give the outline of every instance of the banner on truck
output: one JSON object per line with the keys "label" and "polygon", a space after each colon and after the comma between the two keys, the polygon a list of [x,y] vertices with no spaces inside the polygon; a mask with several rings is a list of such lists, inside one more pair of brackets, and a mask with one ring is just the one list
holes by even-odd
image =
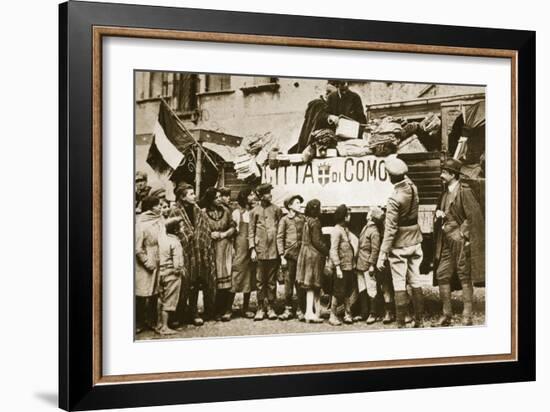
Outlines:
{"label": "banner on truck", "polygon": [[384,165],[386,159],[370,155],[361,157],[341,157],[314,159],[310,163],[296,165],[292,164],[271,169],[268,165],[264,166],[262,181],[273,185],[272,197],[275,204],[282,206],[284,200],[291,195],[299,194],[304,197],[305,202],[314,198],[320,200],[323,209],[334,208],[343,203],[350,207],[362,208],[372,206],[384,206],[393,188]]}

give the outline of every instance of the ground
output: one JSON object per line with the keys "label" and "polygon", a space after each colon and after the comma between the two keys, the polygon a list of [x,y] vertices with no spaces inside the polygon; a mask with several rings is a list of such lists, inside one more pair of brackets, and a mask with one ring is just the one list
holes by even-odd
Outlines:
{"label": "ground", "polygon": [[[389,329],[395,329],[397,324],[384,325],[380,322],[370,325],[362,322],[336,327],[329,325],[327,321],[321,324],[307,324],[294,319],[287,321],[276,320],[272,321],[266,319],[260,322],[255,322],[240,316],[240,306],[242,302],[242,295],[238,294],[235,299],[233,319],[229,322],[211,321],[199,327],[188,325],[182,331],[168,337],[170,339],[187,338],[220,337],[251,335],[310,333]],[[433,327],[441,314],[441,304],[439,298],[438,288],[431,286],[432,278],[429,274],[424,277],[425,311],[425,327]],[[474,313],[473,319],[474,325],[483,325],[485,321],[485,288],[474,288],[474,303],[473,307]],[[462,308],[461,291],[453,292],[452,301],[454,315],[453,326],[461,326],[461,314]],[[167,337],[159,335],[152,331],[144,331],[136,336],[136,340],[161,339],[166,339]],[[279,284],[277,296],[277,310],[279,314],[283,309],[283,287]],[[252,309],[255,309],[255,298],[253,293],[251,300]],[[328,313],[325,309],[322,315],[328,317]]]}

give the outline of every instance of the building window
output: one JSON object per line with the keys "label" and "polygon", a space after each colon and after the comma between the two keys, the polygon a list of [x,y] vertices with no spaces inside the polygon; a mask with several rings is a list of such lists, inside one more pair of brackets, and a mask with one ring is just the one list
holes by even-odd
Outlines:
{"label": "building window", "polygon": [[278,91],[280,87],[278,82],[278,78],[274,77],[256,76],[252,78],[252,86],[245,86],[240,88],[244,95],[248,95],[252,93],[269,92],[274,93]]}
{"label": "building window", "polygon": [[197,75],[186,73],[176,73],[174,81],[173,95],[174,103],[173,107],[180,112],[189,112],[197,109],[197,103],[198,81]]}
{"label": "building window", "polygon": [[231,86],[230,75],[206,75],[205,80],[205,92],[213,92],[230,90]]}
{"label": "building window", "polygon": [[277,83],[277,78],[275,77],[268,77],[257,76],[253,77],[253,85],[256,86],[266,84],[270,84]]}

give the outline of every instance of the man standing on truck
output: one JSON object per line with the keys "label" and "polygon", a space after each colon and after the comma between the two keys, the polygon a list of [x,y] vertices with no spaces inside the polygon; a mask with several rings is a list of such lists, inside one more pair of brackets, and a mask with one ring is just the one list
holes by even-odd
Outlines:
{"label": "man standing on truck", "polygon": [[337,125],[340,116],[348,118],[362,124],[366,124],[367,121],[363,104],[360,96],[356,93],[350,90],[348,81],[340,80],[335,80],[331,82],[337,87],[336,91],[330,93],[327,98],[327,103],[328,123],[330,124]]}
{"label": "man standing on truck", "polygon": [[258,261],[257,270],[257,294],[258,308],[254,320],[259,321],[263,320],[266,314],[265,300],[267,299],[267,315],[268,319],[273,320],[277,319],[274,307],[276,296],[276,284],[277,272],[279,268],[279,255],[277,249],[277,228],[282,215],[281,209],[273,204],[271,195],[272,185],[265,183],[258,186],[256,190],[260,203],[254,207],[250,213],[249,234],[248,233],[249,247],[251,254],[251,261]]}
{"label": "man standing on truck", "polygon": [[443,308],[443,313],[437,326],[450,326],[452,322],[451,291],[453,277],[457,276],[462,288],[463,308],[463,325],[472,325],[473,275],[477,283],[484,280],[484,220],[480,205],[473,191],[460,177],[462,163],[458,160],[450,158],[446,161],[442,169],[441,178],[445,186],[445,190],[441,196],[435,215],[434,233],[435,237],[435,276],[434,283],[438,284]]}
{"label": "man standing on truck", "polygon": [[420,266],[423,256],[421,245],[423,239],[418,220],[419,197],[417,188],[414,184],[406,175],[408,167],[402,160],[395,157],[390,157],[385,160],[385,168],[394,186],[394,191],[390,196],[387,203],[384,235],[378,259],[377,266],[380,271],[384,269],[386,258],[389,261],[395,293],[396,319],[399,328],[404,328],[408,304],[408,299],[406,285],[411,285],[415,317],[414,324],[415,328],[423,327],[423,293],[420,280]]}

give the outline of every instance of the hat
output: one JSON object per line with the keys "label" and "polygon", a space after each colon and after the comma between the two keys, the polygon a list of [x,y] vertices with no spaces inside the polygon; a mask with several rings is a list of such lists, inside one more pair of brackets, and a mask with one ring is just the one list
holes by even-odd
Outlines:
{"label": "hat", "polygon": [[150,195],[158,198],[166,198],[166,191],[165,189],[161,187],[162,188],[157,188],[153,190],[151,190]]}
{"label": "hat", "polygon": [[448,158],[450,159],[447,159],[442,167],[443,170],[447,170],[451,172],[457,173],[459,174],[462,167],[462,163],[458,160],[453,158]]}
{"label": "hat", "polygon": [[299,199],[302,204],[304,200],[302,196],[298,195],[292,195],[285,200],[283,204],[286,209],[288,209],[291,203],[296,199]]}
{"label": "hat", "polygon": [[390,157],[385,160],[385,168],[387,172],[391,175],[396,176],[404,175],[408,172],[408,168],[406,164],[402,160],[395,157]]}
{"label": "hat", "polygon": [[312,217],[317,217],[320,215],[321,209],[321,204],[319,200],[317,199],[313,199],[309,201],[308,201],[305,208],[304,213],[305,216]]}
{"label": "hat", "polygon": [[268,183],[263,183],[265,184],[260,184],[256,189],[257,194],[261,197],[262,196],[266,194],[269,194],[273,188],[273,186],[272,185]]}
{"label": "hat", "polygon": [[219,190],[221,196],[230,196],[231,194],[231,189],[230,189],[226,187],[221,187],[217,190]]}
{"label": "hat", "polygon": [[336,209],[334,213],[334,222],[337,223],[344,221],[344,220],[350,209],[344,204],[340,204]]}
{"label": "hat", "polygon": [[381,220],[384,214],[383,210],[379,207],[378,206],[374,206],[369,209],[369,211],[372,217],[377,220]]}
{"label": "hat", "polygon": [[145,172],[141,171],[136,171],[135,176],[135,181],[147,181],[147,174]]}

